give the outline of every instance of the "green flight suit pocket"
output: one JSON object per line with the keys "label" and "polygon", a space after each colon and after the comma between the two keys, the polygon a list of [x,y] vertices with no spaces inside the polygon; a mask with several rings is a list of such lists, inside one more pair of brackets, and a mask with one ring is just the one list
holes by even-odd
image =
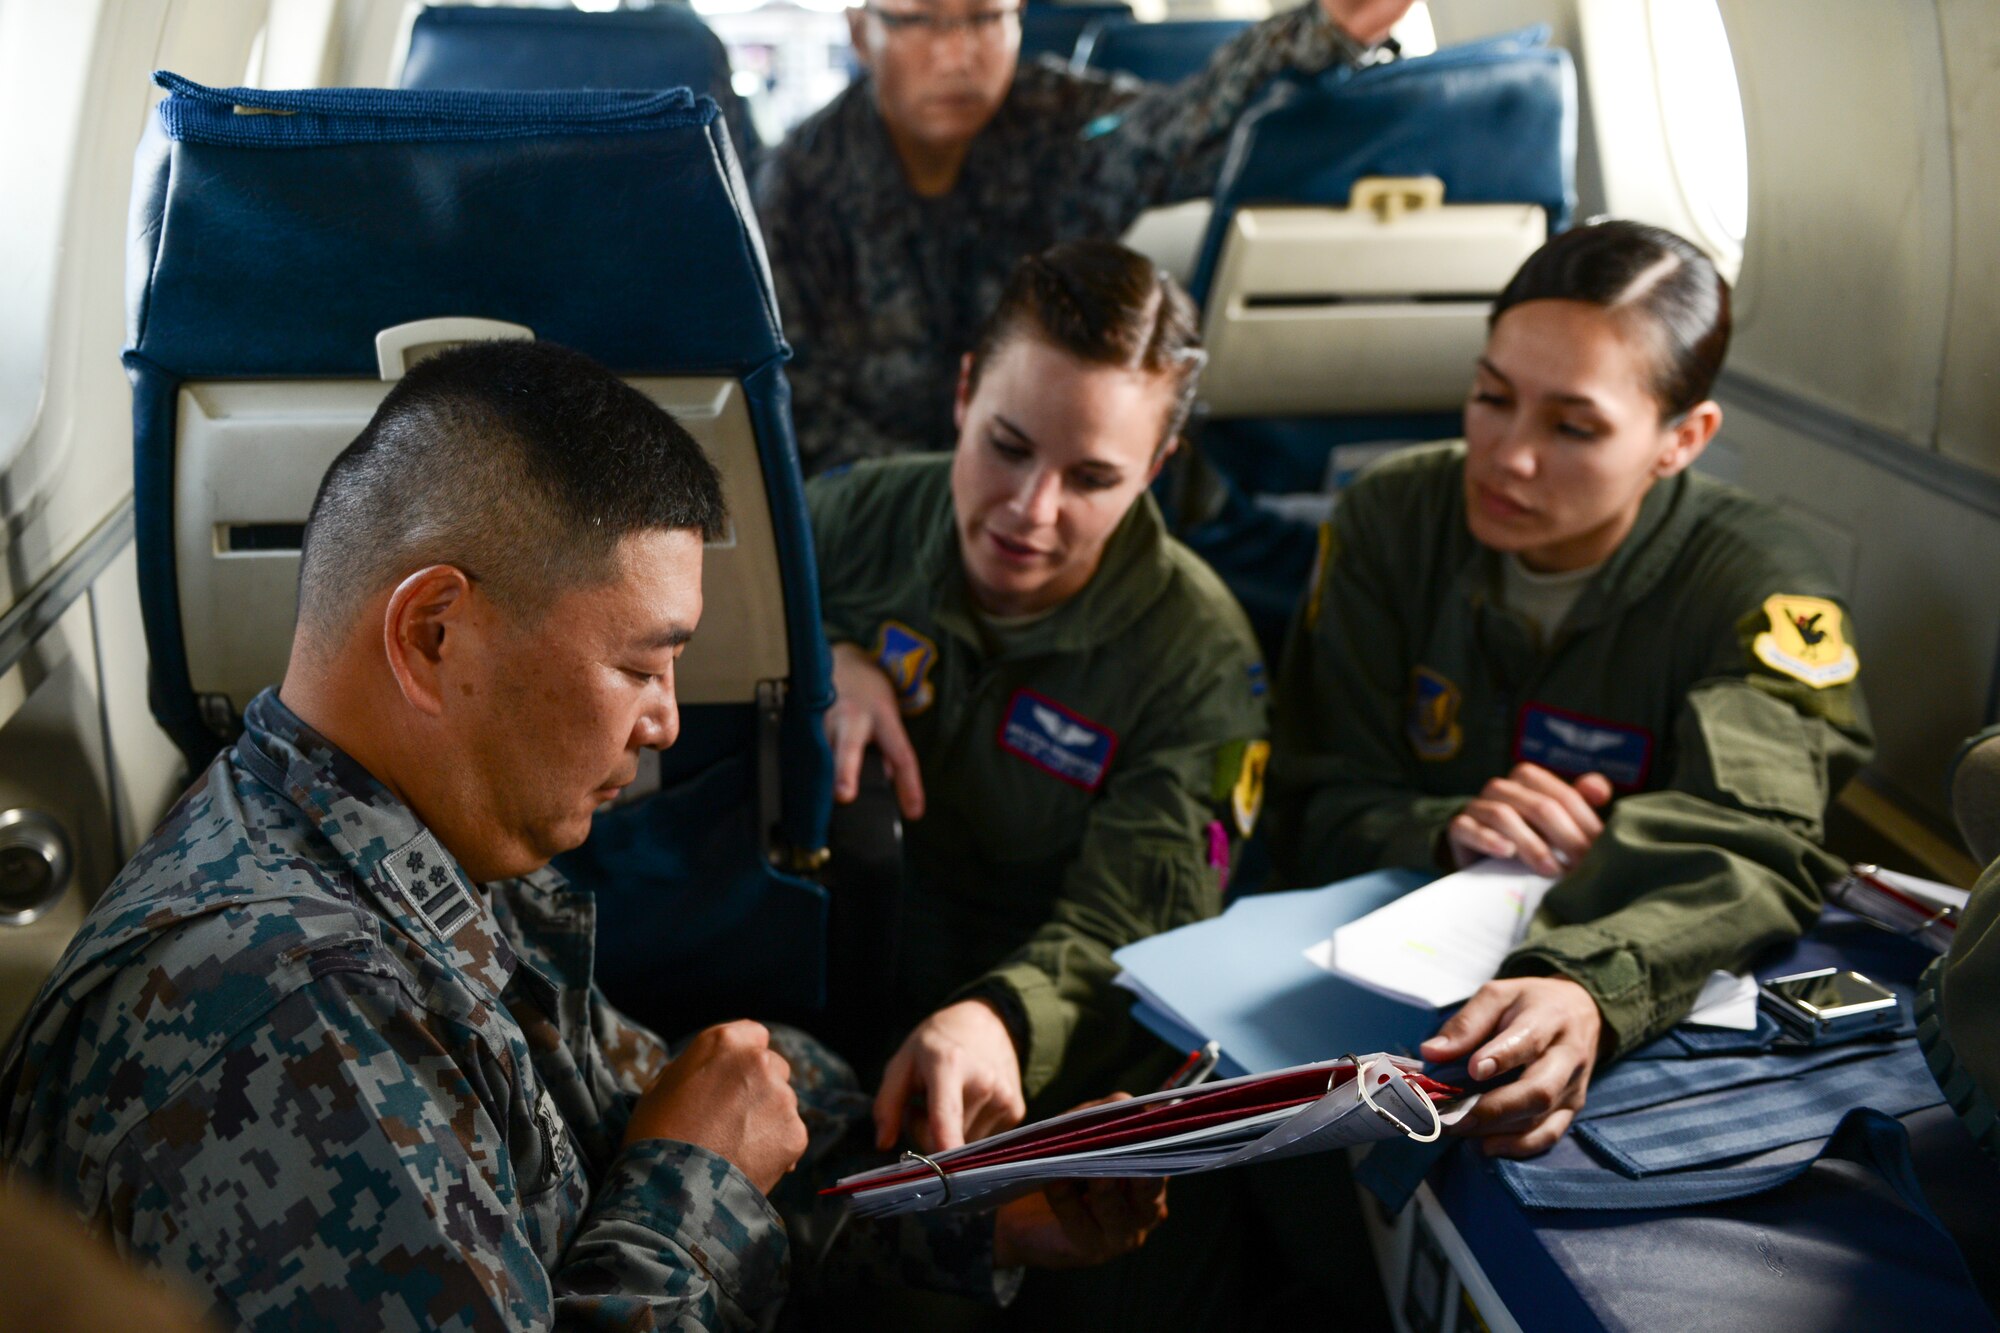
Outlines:
{"label": "green flight suit pocket", "polygon": [[1825,767],[1816,728],[1787,703],[1749,685],[1733,681],[1701,687],[1690,695],[1689,703],[1718,793],[1745,807],[1819,823],[1826,808]]}

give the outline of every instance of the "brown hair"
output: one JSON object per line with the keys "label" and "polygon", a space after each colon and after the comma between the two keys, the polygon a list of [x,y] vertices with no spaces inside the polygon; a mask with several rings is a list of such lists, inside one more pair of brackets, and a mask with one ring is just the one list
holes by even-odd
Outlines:
{"label": "brown hair", "polygon": [[1706,255],[1692,243],[1667,229],[1631,221],[1595,219],[1552,238],[1523,264],[1494,303],[1488,327],[1515,305],[1538,299],[1573,300],[1644,316],[1656,344],[1652,389],[1664,421],[1675,420],[1709,397],[1726,355],[1732,324],[1729,286]]}
{"label": "brown hair", "polygon": [[1089,240],[1062,243],[1021,260],[1012,272],[1000,300],[984,324],[971,353],[968,385],[975,391],[984,365],[1012,338],[1033,335],[1087,363],[1169,376],[1176,390],[1161,435],[1161,449],[1178,436],[1190,415],[1206,353],[1200,348],[1199,311],[1173,278],[1144,256],[1113,241]]}

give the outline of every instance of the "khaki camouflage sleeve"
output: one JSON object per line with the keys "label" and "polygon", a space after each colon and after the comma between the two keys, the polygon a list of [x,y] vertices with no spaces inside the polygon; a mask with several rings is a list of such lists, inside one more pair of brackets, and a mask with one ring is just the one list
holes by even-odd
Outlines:
{"label": "khaki camouflage sleeve", "polygon": [[[1761,951],[1799,936],[1818,917],[1825,885],[1842,873],[1842,863],[1820,847],[1825,809],[1840,787],[1873,753],[1846,613],[1827,599],[1773,597],[1737,623],[1731,673],[1713,676],[1693,688],[1676,724],[1674,770],[1667,789],[1619,799],[1591,853],[1546,897],[1529,940],[1503,965],[1501,976],[1562,975],[1582,984],[1597,1002],[1620,1054],[1643,1044],[1684,1018],[1707,976],[1716,969],[1742,971]],[[1774,638],[1800,604],[1834,630],[1819,663]]]}
{"label": "khaki camouflage sleeve", "polygon": [[1270,842],[1278,882],[1285,887],[1316,886],[1387,866],[1437,869],[1444,829],[1470,798],[1425,794],[1421,789],[1417,761],[1403,730],[1411,658],[1400,609],[1372,552],[1396,548],[1372,536],[1373,523],[1354,492],[1322,529],[1320,562],[1291,630],[1277,682],[1271,779]]}
{"label": "khaki camouflage sleeve", "polygon": [[1189,682],[1193,690],[1162,699],[1148,714],[1163,720],[1160,732],[1133,737],[1089,818],[1080,854],[1067,870],[1050,918],[1015,954],[966,989],[967,993],[1002,984],[1016,995],[1026,1022],[1027,1044],[1022,1054],[1024,1092],[1035,1098],[1061,1074],[1066,1089],[1093,1087],[1122,1068],[1130,1032],[1130,998],[1113,986],[1115,950],[1139,939],[1215,915],[1220,910],[1228,828],[1222,821],[1240,779],[1249,823],[1261,803],[1263,747],[1267,724],[1261,699],[1250,692],[1248,652],[1213,674],[1201,673]]}
{"label": "khaki camouflage sleeve", "polygon": [[293,1328],[302,1316],[323,1327],[420,1327],[442,1329],[747,1329],[763,1323],[783,1298],[787,1246],[782,1226],[761,1193],[721,1157],[691,1145],[653,1140],[620,1153],[596,1189],[580,1230],[556,1270],[545,1269],[523,1219],[527,1183],[516,1178],[508,1140],[481,1099],[496,1093],[468,1086],[465,1070],[390,981],[358,972],[333,971],[284,999],[177,1096],[128,1135],[110,1162],[113,1196],[125,1201],[120,1225],[135,1255],[197,1284],[232,1325]]}
{"label": "khaki camouflage sleeve", "polygon": [[867,327],[864,321],[846,310],[856,297],[841,282],[856,271],[843,228],[829,225],[811,201],[801,202],[784,168],[790,156],[772,152],[759,176],[758,211],[784,334],[793,354],[784,371],[792,394],[792,419],[802,472],[809,478],[842,464],[904,451],[903,446],[874,429],[856,406],[847,368],[864,364],[870,348],[843,344],[834,331]]}
{"label": "khaki camouflage sleeve", "polygon": [[1338,63],[1358,63],[1367,51],[1327,18],[1316,0],[1258,23],[1225,44],[1202,71],[1176,84],[1151,84],[1117,109],[1109,111],[1083,127],[1087,146],[1095,148],[1095,184],[1118,191],[1132,219],[1148,207],[1213,194],[1233,128],[1255,95],[1276,76],[1292,71],[1314,75]]}

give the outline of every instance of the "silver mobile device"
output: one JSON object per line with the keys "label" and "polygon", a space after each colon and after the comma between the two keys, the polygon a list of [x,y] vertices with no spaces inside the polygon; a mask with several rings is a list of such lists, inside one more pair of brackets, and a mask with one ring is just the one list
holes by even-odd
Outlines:
{"label": "silver mobile device", "polygon": [[1760,1006],[1794,1037],[1812,1044],[1825,1044],[1896,1026],[1900,1019],[1900,1009],[1894,992],[1858,972],[1830,967],[1771,979],[1760,985]]}

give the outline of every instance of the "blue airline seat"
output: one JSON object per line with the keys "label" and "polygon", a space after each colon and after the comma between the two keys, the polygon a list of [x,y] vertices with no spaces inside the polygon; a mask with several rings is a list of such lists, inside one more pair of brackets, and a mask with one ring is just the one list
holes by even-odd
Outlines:
{"label": "blue airline seat", "polygon": [[1200,72],[1223,44],[1251,25],[1248,20],[1173,20],[1153,23],[1109,22],[1092,26],[1080,40],[1074,59],[1084,68],[1109,73],[1124,73],[1149,82],[1174,83]]}
{"label": "blue airline seat", "polygon": [[[1204,382],[1204,399],[1236,380],[1256,389],[1279,381],[1271,361],[1252,355],[1231,367],[1226,321],[1267,322],[1269,334],[1298,347],[1315,312],[1347,328],[1345,347],[1299,367],[1324,402],[1283,401],[1270,410],[1211,400],[1201,439],[1203,456],[1220,475],[1227,495],[1219,514],[1182,534],[1219,569],[1243,602],[1268,649],[1276,651],[1316,553],[1315,522],[1258,505],[1257,497],[1318,493],[1331,482],[1336,447],[1448,438],[1460,432],[1460,411],[1487,303],[1540,237],[1566,226],[1572,210],[1577,109],[1574,70],[1567,52],[1547,46],[1547,29],[1537,28],[1380,65],[1276,80],[1239,122],[1227,153],[1189,289],[1203,311],[1213,362]],[[1443,231],[1430,243],[1436,266],[1419,265],[1409,291],[1376,291],[1365,251],[1354,252],[1364,285],[1348,290],[1251,291],[1216,291],[1238,214],[1248,208],[1345,213],[1357,184],[1367,178],[1424,178],[1442,182],[1443,212],[1410,216],[1420,228],[1465,206],[1508,206],[1516,244],[1472,284],[1437,276],[1469,252],[1467,246]],[[1395,346],[1368,327],[1370,297],[1380,299],[1378,331],[1404,329],[1412,352],[1426,349],[1409,321],[1458,309],[1452,342],[1439,367],[1388,396],[1361,354]],[[1266,273],[1297,272],[1297,266],[1266,265]],[[1327,240],[1318,255],[1351,242]]]}
{"label": "blue airline seat", "polygon": [[1053,55],[1064,61],[1071,60],[1084,33],[1095,24],[1131,20],[1133,12],[1129,4],[1120,2],[1064,4],[1043,0],[1028,0],[1021,13],[1022,39],[1019,56],[1024,63],[1043,55]]}
{"label": "blue airline seat", "polygon": [[661,759],[657,792],[605,813],[564,869],[599,897],[598,978],[630,1011],[669,1030],[727,1014],[808,1014],[823,1001],[827,896],[805,872],[823,856],[832,787],[821,717],[833,693],[783,366],[787,353],[744,180],[713,102],[687,91],[526,93],[209,89],[163,74],[171,94],[151,117],[136,161],[128,279],[138,538],[153,712],[197,768],[234,736],[249,698],[281,677],[291,635],[300,532],[319,478],[422,346],[510,332],[562,343],[593,356],[675,411],[722,469],[732,531],[706,551],[704,623],[679,668],[684,735]]}
{"label": "blue airline seat", "polygon": [[579,10],[462,5],[429,6],[418,12],[398,84],[409,89],[509,90],[572,89],[659,89],[686,86],[717,101],[747,175],[753,171],[762,147],[745,103],[732,87],[729,55],[722,41],[694,11],[681,5],[667,4],[653,9],[588,12]]}

